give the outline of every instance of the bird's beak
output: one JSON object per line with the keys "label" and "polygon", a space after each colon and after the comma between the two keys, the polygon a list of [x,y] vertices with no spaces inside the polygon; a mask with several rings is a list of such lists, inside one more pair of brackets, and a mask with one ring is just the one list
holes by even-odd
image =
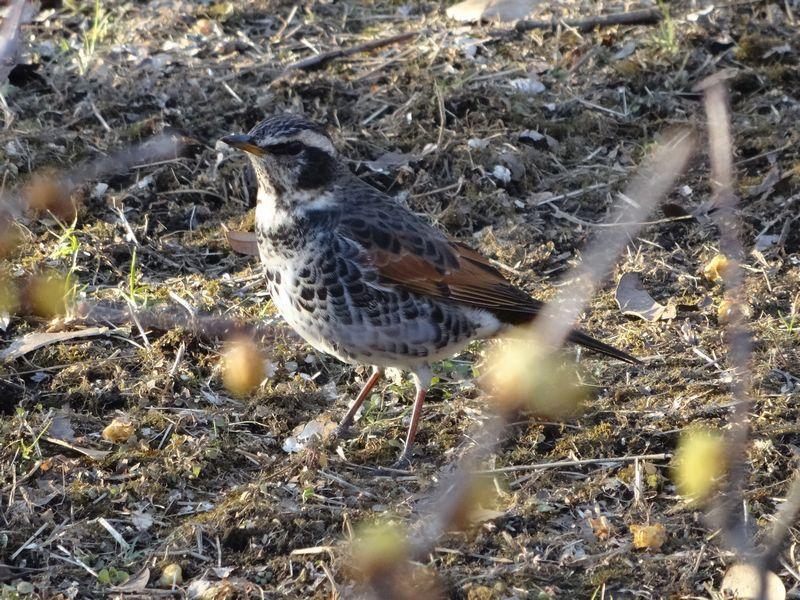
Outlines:
{"label": "bird's beak", "polygon": [[230,146],[255,155],[261,155],[266,154],[264,150],[254,143],[252,136],[245,134],[240,134],[236,135],[231,135],[222,138],[222,141]]}

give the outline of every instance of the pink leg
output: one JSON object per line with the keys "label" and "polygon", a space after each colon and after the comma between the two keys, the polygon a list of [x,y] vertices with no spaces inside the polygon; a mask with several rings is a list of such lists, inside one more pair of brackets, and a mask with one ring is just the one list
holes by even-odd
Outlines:
{"label": "pink leg", "polygon": [[425,370],[414,374],[416,389],[415,401],[413,406],[411,420],[402,453],[400,457],[394,466],[397,468],[409,469],[411,465],[411,455],[412,449],[418,428],[426,393],[432,376],[427,368]]}
{"label": "pink leg", "polygon": [[375,367],[372,373],[362,388],[355,400],[352,404],[336,429],[334,433],[336,436],[340,436],[348,431],[353,422],[357,412],[374,386],[383,374],[381,369]]}

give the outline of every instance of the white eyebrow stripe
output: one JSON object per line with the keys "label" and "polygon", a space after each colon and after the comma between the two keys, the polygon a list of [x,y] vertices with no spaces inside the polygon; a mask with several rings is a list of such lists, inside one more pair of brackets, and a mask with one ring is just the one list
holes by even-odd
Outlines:
{"label": "white eyebrow stripe", "polygon": [[334,156],[335,152],[333,145],[328,137],[312,130],[303,130],[294,137],[308,146],[317,148],[326,152]]}

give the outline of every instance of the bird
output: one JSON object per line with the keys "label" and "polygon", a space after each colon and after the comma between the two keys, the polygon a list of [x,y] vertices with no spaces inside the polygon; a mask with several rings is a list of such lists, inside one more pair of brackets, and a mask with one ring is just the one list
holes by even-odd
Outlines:
{"label": "bird", "polygon": [[[332,435],[344,436],[352,425],[358,410],[388,367],[409,371],[415,385],[415,398],[403,449],[394,467],[408,469],[426,395],[432,379],[431,364],[456,354],[474,340],[495,338],[532,321],[544,305],[506,279],[488,259],[464,243],[450,237],[388,195],[354,175],[341,159],[325,126],[298,115],[286,113],[267,117],[245,134],[227,135],[221,141],[248,154],[258,183],[254,238],[271,299],[286,322],[312,347],[347,363],[371,365],[372,372]],[[567,340],[594,351],[634,365],[640,360],[575,328]]]}

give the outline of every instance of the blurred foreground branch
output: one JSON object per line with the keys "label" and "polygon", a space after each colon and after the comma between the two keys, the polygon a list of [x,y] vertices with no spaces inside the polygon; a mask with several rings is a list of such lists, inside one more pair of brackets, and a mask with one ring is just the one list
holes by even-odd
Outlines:
{"label": "blurred foreground branch", "polygon": [[[693,135],[683,128],[669,133],[656,147],[621,197],[623,201],[611,220],[622,224],[617,228],[605,229],[585,251],[583,264],[565,279],[566,283],[555,301],[549,303],[527,332],[522,342],[510,342],[511,352],[500,349],[490,358],[488,370],[505,372],[496,381],[502,382],[494,391],[498,396],[495,412],[474,436],[474,443],[450,473],[442,477],[436,491],[419,505],[419,517],[406,537],[405,554],[386,561],[370,560],[372,565],[380,563],[381,568],[362,568],[361,573],[375,597],[398,599],[415,598],[432,592],[422,589],[409,578],[409,560],[421,560],[432,552],[441,536],[448,531],[468,527],[470,517],[482,495],[479,467],[496,449],[512,417],[520,410],[526,409],[535,413],[537,407],[530,404],[543,401],[538,392],[546,391],[545,403],[557,403],[575,387],[569,378],[569,372],[559,368],[552,354],[566,337],[579,313],[599,283],[603,280],[626,243],[643,225],[646,217],[669,191],[686,166],[694,147]],[[512,397],[510,403],[504,396]]]}

